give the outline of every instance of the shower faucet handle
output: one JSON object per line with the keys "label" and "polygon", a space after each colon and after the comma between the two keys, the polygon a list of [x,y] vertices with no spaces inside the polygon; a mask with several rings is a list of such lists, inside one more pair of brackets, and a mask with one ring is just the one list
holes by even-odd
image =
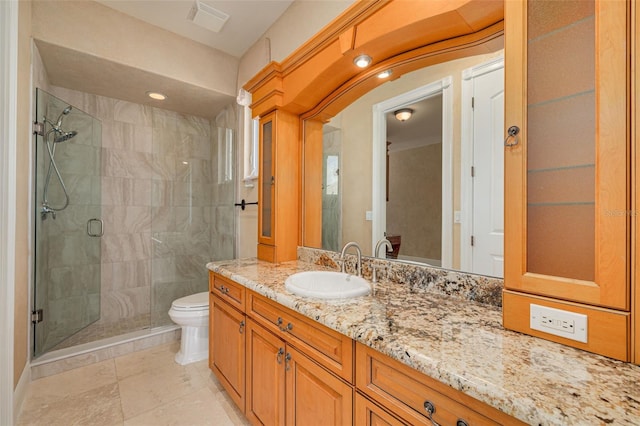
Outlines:
{"label": "shower faucet handle", "polygon": [[50,208],[48,205],[44,204],[43,204],[41,212],[41,219],[45,221],[50,213],[52,217],[55,221],[56,217],[56,211]]}

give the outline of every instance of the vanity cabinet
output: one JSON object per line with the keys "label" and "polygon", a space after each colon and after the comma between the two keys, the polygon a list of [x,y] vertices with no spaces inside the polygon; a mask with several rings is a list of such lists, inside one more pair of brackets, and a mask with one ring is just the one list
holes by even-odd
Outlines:
{"label": "vanity cabinet", "polygon": [[[518,134],[507,134],[505,145],[505,286],[503,301],[504,327],[626,361],[630,361],[630,219],[630,106],[629,20],[631,3],[612,1],[553,2],[538,1],[505,2],[505,124]],[[553,325],[565,317],[552,318],[552,324],[532,327],[540,318],[531,316],[531,305],[538,305],[587,316],[586,342],[574,339],[574,327],[581,327],[578,322],[567,319],[569,333],[555,332]]]}
{"label": "vanity cabinet", "polygon": [[258,181],[259,188],[258,201],[258,243],[257,254],[259,259],[274,262],[286,261],[295,259],[298,242],[299,167],[298,163],[299,153],[299,116],[279,110],[271,112],[260,118],[259,137],[260,141],[259,158],[260,167]]}
{"label": "vanity cabinet", "polygon": [[210,315],[209,366],[236,405],[244,412],[245,408],[245,339],[246,317],[244,312],[245,288],[216,274],[210,273]]}
{"label": "vanity cabinet", "polygon": [[250,290],[247,303],[247,313],[251,318],[278,337],[292,344],[322,366],[349,383],[353,383],[353,359],[354,343],[352,339],[291,310]]}
{"label": "vanity cabinet", "polygon": [[[394,422],[395,417],[386,415],[388,410],[408,424],[433,425],[432,420],[438,424],[447,425],[497,425],[502,424],[519,425],[523,423],[469,396],[423,374],[363,344],[357,343],[355,360],[356,368],[356,389],[380,405],[378,409],[370,404],[364,408],[356,403],[356,416],[359,410],[368,422],[380,418],[385,420],[372,424],[402,424]],[[432,408],[432,415],[426,410]],[[381,406],[387,410],[380,410]]]}
{"label": "vanity cabinet", "polygon": [[352,423],[353,395],[353,340],[298,314],[250,290],[247,302],[248,325],[247,334],[247,416],[253,424],[291,425],[322,424],[343,425]]}
{"label": "vanity cabinet", "polygon": [[248,326],[247,379],[247,418],[254,424],[281,425],[315,425],[352,425],[352,408],[353,388],[319,365],[293,346],[250,319]]}

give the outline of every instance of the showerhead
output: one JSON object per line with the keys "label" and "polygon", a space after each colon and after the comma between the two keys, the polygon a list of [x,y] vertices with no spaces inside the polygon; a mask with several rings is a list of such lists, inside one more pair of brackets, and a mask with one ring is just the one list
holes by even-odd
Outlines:
{"label": "showerhead", "polygon": [[64,142],[74,137],[79,133],[76,131],[69,131],[67,132],[65,131],[55,132],[54,143],[59,143]]}
{"label": "showerhead", "polygon": [[62,122],[63,116],[67,115],[71,112],[72,108],[73,107],[69,105],[62,111],[57,120],[55,127],[58,128],[61,126]]}

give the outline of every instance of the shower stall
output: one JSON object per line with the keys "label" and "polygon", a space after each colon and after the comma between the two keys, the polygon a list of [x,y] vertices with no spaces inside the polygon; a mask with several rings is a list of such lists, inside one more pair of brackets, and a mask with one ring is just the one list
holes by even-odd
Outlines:
{"label": "shower stall", "polygon": [[212,120],[71,90],[53,87],[54,95],[37,88],[35,101],[34,228],[35,240],[34,285],[32,293],[32,355],[36,358],[45,353],[144,330],[153,330],[171,324],[167,313],[174,299],[208,289],[207,261],[233,258],[235,250],[235,214],[233,205],[235,192],[235,111],[231,105]]}

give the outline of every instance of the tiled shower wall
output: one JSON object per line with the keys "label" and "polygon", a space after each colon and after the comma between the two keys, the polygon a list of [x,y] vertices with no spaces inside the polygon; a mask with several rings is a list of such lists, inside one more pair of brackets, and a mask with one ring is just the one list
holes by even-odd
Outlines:
{"label": "tiled shower wall", "polygon": [[[218,181],[218,157],[218,133],[216,124],[210,120],[109,98],[51,86],[51,93],[102,121],[102,218],[104,222],[104,235],[101,242],[101,318],[93,327],[113,326],[116,331],[122,332],[170,323],[167,312],[173,299],[189,294],[207,290],[207,272],[204,266],[208,261],[233,257],[233,182]],[[235,128],[235,109],[230,105],[220,116],[226,118],[222,124]]]}

